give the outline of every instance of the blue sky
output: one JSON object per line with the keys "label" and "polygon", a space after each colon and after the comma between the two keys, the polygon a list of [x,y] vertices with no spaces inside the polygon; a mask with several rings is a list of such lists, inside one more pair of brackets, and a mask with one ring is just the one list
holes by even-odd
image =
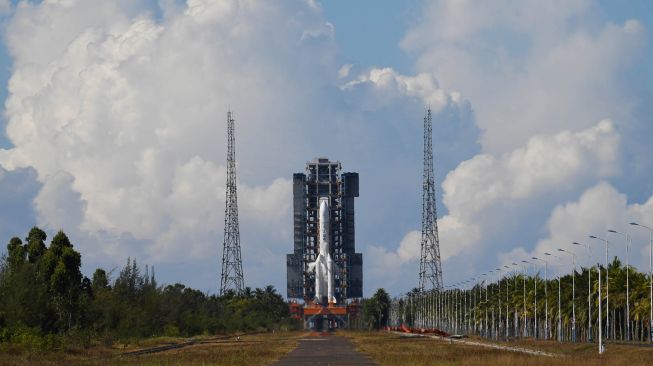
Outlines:
{"label": "blue sky", "polygon": [[[558,3],[494,1],[475,3],[439,1],[294,1],[284,2],[120,1],[73,1],[70,5],[31,3],[16,8],[1,1],[4,46],[0,53],[0,98],[6,99],[0,135],[0,234],[24,236],[35,223],[51,234],[63,228],[82,252],[87,275],[97,267],[112,269],[123,264],[128,256],[156,267],[161,282],[182,282],[206,291],[215,291],[219,277],[224,196],[224,116],[228,105],[235,111],[242,240],[246,282],[255,288],[271,283],[285,293],[285,254],[291,250],[290,177],[316,155],[341,160],[344,169],[361,173],[361,196],[357,202],[357,248],[364,253],[365,294],[383,286],[395,294],[413,287],[417,281],[421,203],[422,118],[426,104],[434,108],[434,142],[444,279],[448,284],[480,274],[490,268],[550,250],[634,220],[653,223],[653,156],[650,145],[653,86],[653,8],[648,1],[565,1]],[[635,233],[635,251],[645,251],[644,238]],[[624,252],[617,244],[614,255]]]}

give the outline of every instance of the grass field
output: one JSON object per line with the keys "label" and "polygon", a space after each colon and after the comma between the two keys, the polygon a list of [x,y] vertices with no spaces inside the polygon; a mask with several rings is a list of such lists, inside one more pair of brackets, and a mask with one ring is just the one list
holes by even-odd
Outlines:
{"label": "grass field", "polygon": [[9,348],[0,352],[0,365],[96,365],[141,365],[145,366],[164,365],[267,365],[281,357],[296,347],[298,338],[302,337],[305,333],[301,332],[278,332],[244,336],[238,341],[234,337],[227,339],[212,339],[208,337],[200,337],[196,340],[203,342],[181,348],[158,353],[134,356],[122,355],[126,352],[173,343],[185,343],[185,339],[166,338],[146,340],[136,346],[124,347],[118,344],[112,347],[94,346],[87,349],[82,349],[57,352],[47,352],[27,351]]}
{"label": "grass field", "polygon": [[445,341],[427,338],[403,337],[394,333],[374,332],[347,332],[343,334],[352,339],[359,351],[366,353],[380,365],[404,365],[408,366],[425,365],[533,365],[572,366],[617,365],[630,366],[653,365],[653,348],[626,346],[607,344],[607,352],[599,357],[596,345],[570,344],[561,344],[551,341],[506,343],[502,345],[511,345],[554,353],[559,357],[535,356],[475,346],[470,346],[458,344],[450,344]]}

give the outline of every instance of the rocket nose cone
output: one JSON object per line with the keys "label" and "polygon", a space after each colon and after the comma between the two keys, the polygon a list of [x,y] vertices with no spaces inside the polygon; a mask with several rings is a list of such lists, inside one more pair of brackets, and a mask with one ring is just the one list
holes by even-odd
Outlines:
{"label": "rocket nose cone", "polygon": [[328,205],[327,200],[321,200],[320,205],[320,206],[319,210],[321,215],[326,212],[328,211]]}

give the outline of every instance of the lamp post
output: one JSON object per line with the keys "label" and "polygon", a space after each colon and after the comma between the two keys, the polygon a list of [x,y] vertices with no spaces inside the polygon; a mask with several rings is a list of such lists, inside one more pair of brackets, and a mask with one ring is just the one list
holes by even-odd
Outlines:
{"label": "lamp post", "polygon": [[630,237],[627,233],[623,233],[610,229],[608,232],[617,234],[625,237],[627,253],[626,258],[626,270],[627,274],[626,279],[626,309],[627,331],[626,341],[630,340],[630,318],[629,295],[629,259],[630,241]]}
{"label": "lamp post", "polygon": [[522,266],[523,284],[523,336],[526,337],[527,335],[527,326],[526,305],[526,268],[523,264]]}
{"label": "lamp post", "polygon": [[[534,337],[536,340],[538,336],[537,331],[537,274],[535,274],[534,277]],[[526,260],[522,260],[522,263],[534,264]]]}
{"label": "lamp post", "polygon": [[[515,300],[514,307],[513,316],[513,333],[514,337],[518,337],[519,331],[519,319],[518,308],[518,304]],[[512,268],[513,266],[513,276],[515,281],[514,286],[514,291],[516,295],[518,288],[517,289],[518,274],[517,276],[518,268],[518,264],[512,261],[511,266]],[[516,297],[515,295],[515,299],[516,301]]]}
{"label": "lamp post", "polygon": [[598,276],[598,306],[599,310],[598,319],[598,323],[599,329],[598,333],[599,343],[598,342],[599,351],[598,349],[599,354],[602,354],[605,350],[603,343],[602,334],[601,327],[602,329],[602,323],[601,325],[602,319],[602,310],[601,287],[601,274],[600,265],[597,264]]}
{"label": "lamp post", "polygon": [[498,339],[499,335],[501,332],[502,315],[501,300],[501,291],[500,280],[501,282],[500,274],[501,270],[500,268],[496,268],[495,270],[497,275],[498,289],[498,308],[499,312],[498,317],[498,328],[497,330],[495,339],[499,340]]}
{"label": "lamp post", "polygon": [[649,232],[649,270],[650,302],[649,337],[649,341],[653,343],[653,228],[635,222],[631,222],[630,225],[631,225],[647,229]]}
{"label": "lamp post", "polygon": [[[496,337],[496,331],[495,312],[495,308],[496,308],[495,304],[493,304],[492,309],[492,328],[490,332],[492,337]],[[496,270],[492,270],[488,272],[492,275],[495,271]]]}
{"label": "lamp post", "polygon": [[487,277],[484,279],[485,285],[485,302],[484,306],[485,310],[485,320],[484,329],[485,337],[488,338],[488,309],[487,311],[488,305],[488,300],[487,287],[488,283],[487,278],[489,272],[487,273],[482,274],[482,276]]}
{"label": "lamp post", "polygon": [[572,245],[583,246],[587,248],[588,252],[589,265],[588,272],[588,337],[587,339],[590,343],[592,339],[592,332],[591,327],[592,329],[591,310],[591,271],[592,267],[591,248],[589,244],[585,245],[577,242],[573,242]]}
{"label": "lamp post", "polygon": [[[559,274],[558,277],[558,327],[557,325],[558,341],[560,342],[562,341],[561,320],[561,278]],[[555,255],[548,253],[543,253],[546,255],[551,256],[560,260],[561,258]]]}
{"label": "lamp post", "polygon": [[609,317],[609,279],[608,256],[608,251],[609,243],[607,239],[601,238],[590,234],[590,238],[599,240],[604,242],[606,250],[605,249],[606,282],[606,331],[605,340],[609,339],[609,332],[610,328]]}
{"label": "lamp post", "polygon": [[575,282],[576,262],[576,258],[575,254],[569,251],[563,250],[565,249],[558,248],[558,251],[566,253],[572,256],[573,263],[572,282],[572,341],[575,342],[576,340],[576,327],[575,306]]}
{"label": "lamp post", "polygon": [[[515,321],[514,319],[515,327],[515,338],[519,332],[519,318],[517,308],[517,304],[515,301]],[[515,269],[515,293],[517,293],[517,273],[519,269],[519,264],[512,261],[512,265]],[[524,282],[524,309],[523,307],[524,313],[524,324],[526,324],[526,282]],[[524,328],[524,332],[523,332],[521,337],[527,336],[526,335],[526,331]],[[524,268],[522,264],[522,273]]]}
{"label": "lamp post", "polygon": [[539,257],[532,257],[532,259],[544,262],[545,266],[545,278],[544,282],[545,292],[545,333],[544,340],[548,339],[549,334],[548,319],[548,293],[547,289],[548,285],[547,281],[547,270],[548,264],[546,260],[538,258]]}
{"label": "lamp post", "polygon": [[[506,340],[508,340],[509,334],[509,327],[510,329],[509,322],[509,277],[508,279],[509,273],[507,273],[506,276],[506,308],[505,321],[506,319],[505,326],[505,334]],[[510,267],[506,265],[503,267],[510,271]]]}

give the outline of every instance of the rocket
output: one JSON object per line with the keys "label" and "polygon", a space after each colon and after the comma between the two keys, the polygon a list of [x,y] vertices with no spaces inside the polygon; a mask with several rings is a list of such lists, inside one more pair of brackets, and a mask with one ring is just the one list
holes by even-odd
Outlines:
{"label": "rocket", "polygon": [[319,245],[319,253],[315,261],[309,264],[309,271],[315,270],[315,296],[316,302],[320,303],[325,296],[329,304],[337,302],[334,295],[334,271],[337,270],[337,266],[331,257],[330,252],[330,220],[329,197],[320,197],[318,225]]}

